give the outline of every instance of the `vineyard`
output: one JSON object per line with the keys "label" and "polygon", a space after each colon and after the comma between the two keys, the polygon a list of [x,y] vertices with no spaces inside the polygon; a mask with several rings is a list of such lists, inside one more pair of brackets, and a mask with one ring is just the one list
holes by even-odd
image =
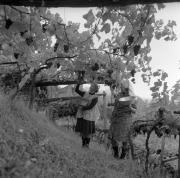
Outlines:
{"label": "vineyard", "polygon": [[[147,173],[149,168],[152,171],[160,167],[163,172],[163,176],[167,176],[178,177],[178,162],[177,164],[178,157],[178,153],[171,150],[166,150],[165,147],[166,147],[164,139],[166,138],[170,138],[168,142],[172,142],[173,137],[175,140],[178,134],[179,134],[178,130],[180,122],[178,117],[170,112],[164,108],[160,108],[158,111],[154,112],[154,120],[137,120],[133,123],[131,131],[131,135],[134,141],[133,147],[131,151],[133,152],[132,158],[138,161],[138,163],[142,165]],[[96,124],[96,133],[93,137],[93,141],[103,145],[106,150],[111,150],[111,146],[110,141],[107,136],[108,134],[108,129],[103,129],[103,122],[102,120],[98,122],[102,124]],[[74,117],[70,116],[62,116],[59,118],[55,115],[56,120],[56,124],[62,127],[66,127],[71,130],[74,131],[75,124],[76,122]],[[159,142],[160,146],[159,149],[153,147],[151,148],[149,144],[151,136],[159,138]],[[138,144],[138,139],[135,138],[140,137],[144,138],[145,146]]]}
{"label": "vineyard", "polygon": [[[178,80],[171,89],[167,84],[168,73],[162,69],[154,70],[151,66],[151,44],[153,39],[166,42],[171,42],[177,39],[174,29],[177,23],[171,18],[166,24],[162,19],[157,19],[156,14],[159,11],[166,8],[166,5],[161,3],[153,4],[135,4],[127,6],[117,6],[99,7],[95,9],[90,9],[87,13],[82,16],[85,22],[82,30],[79,23],[69,21],[65,23],[62,16],[57,13],[55,15],[50,7],[38,6],[29,6],[31,7],[9,5],[4,2],[4,5],[0,5],[0,95],[7,97],[10,103],[10,108],[15,112],[14,103],[18,102],[22,102],[29,111],[40,113],[44,113],[47,119],[61,130],[64,126],[69,128],[68,132],[75,134],[73,131],[76,123],[76,115],[81,97],[77,96],[74,91],[76,84],[88,84],[92,82],[98,83],[100,87],[108,86],[110,94],[105,91],[97,94],[99,102],[98,104],[101,115],[96,124],[96,132],[93,138],[93,142],[103,145],[107,152],[111,152],[111,141],[108,135],[112,117],[112,112],[119,117],[121,113],[116,110],[116,102],[122,89],[122,82],[125,85],[129,84],[131,93],[132,86],[136,84],[136,75],[141,73],[141,78],[144,83],[148,85],[153,82],[153,84],[150,88],[152,100],[148,102],[136,96],[137,107],[136,111],[133,115],[133,122],[129,134],[130,139],[129,144],[129,153],[126,159],[138,165],[142,170],[140,175],[148,178],[158,170],[160,177],[180,177],[180,147],[175,152],[171,153],[166,148],[166,144],[172,141],[173,136],[177,146],[180,142],[176,141],[176,136],[180,139],[180,126],[178,97],[180,96],[180,86]],[[7,175],[11,176],[16,170],[9,168],[2,167],[0,162],[0,175]],[[155,148],[151,146],[152,139],[159,138],[160,148]],[[66,92],[61,86],[71,86]],[[36,151],[33,146],[33,155]],[[0,117],[3,116],[0,109]],[[27,145],[22,148],[26,150]],[[49,147],[52,153],[53,148]],[[17,114],[17,118],[22,117]],[[57,149],[54,154],[58,154]],[[49,161],[51,162],[53,158],[51,157]],[[38,146],[38,152],[41,152]],[[0,154],[0,161],[1,157],[5,158]],[[61,174],[57,172],[56,176]],[[43,167],[43,170],[48,174]]]}

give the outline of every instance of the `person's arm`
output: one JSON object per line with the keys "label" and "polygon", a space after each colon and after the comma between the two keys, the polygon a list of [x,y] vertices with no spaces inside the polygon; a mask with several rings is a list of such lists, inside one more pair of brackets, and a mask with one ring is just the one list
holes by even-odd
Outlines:
{"label": "person's arm", "polygon": [[134,114],[136,112],[137,108],[136,104],[131,104],[130,107],[131,110]]}
{"label": "person's arm", "polygon": [[136,104],[131,104],[131,107],[135,109],[137,109],[137,108]]}
{"label": "person's arm", "polygon": [[79,94],[79,95],[83,97],[85,93],[84,91],[79,90],[80,83],[79,85],[78,83],[75,89],[75,92]]}
{"label": "person's arm", "polygon": [[92,99],[91,103],[89,105],[85,106],[82,107],[82,110],[89,110],[93,108],[97,103],[98,102],[98,98],[93,98],[95,99]]}

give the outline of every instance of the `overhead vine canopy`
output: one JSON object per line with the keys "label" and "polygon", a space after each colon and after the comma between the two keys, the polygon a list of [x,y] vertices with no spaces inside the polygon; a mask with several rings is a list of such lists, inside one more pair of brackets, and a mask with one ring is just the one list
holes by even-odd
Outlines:
{"label": "overhead vine canopy", "polygon": [[[173,29],[176,24],[174,20],[170,20],[165,25],[162,19],[155,19],[155,13],[166,6],[163,4],[154,4],[142,5],[138,4],[130,6],[98,8],[93,10],[89,10],[83,17],[86,21],[84,25],[85,30],[80,32],[80,24],[71,22],[64,24],[60,15],[51,13],[50,9],[42,7],[33,7],[15,6],[11,5],[7,6],[0,6],[0,37],[1,41],[0,48],[0,65],[3,71],[9,72],[9,64],[13,64],[20,73],[20,78],[17,83],[20,90],[28,81],[35,82],[32,86],[44,86],[49,84],[59,85],[59,81],[70,80],[75,80],[77,76],[88,81],[93,77],[100,83],[108,84],[109,86],[118,88],[118,83],[122,78],[130,79],[135,82],[134,76],[136,72],[143,72],[142,79],[148,83],[152,76],[157,76],[158,80],[152,89],[155,97],[159,96],[156,91],[164,84],[166,90],[166,84],[163,83],[168,75],[163,71],[159,71],[152,73],[150,65],[151,58],[150,54],[151,48],[150,43],[153,38],[160,39],[167,41],[172,41],[177,39]],[[98,46],[94,44],[94,37],[101,42]],[[102,40],[102,35],[106,37]]]}
{"label": "overhead vine canopy", "polygon": [[81,0],[60,0],[62,1],[56,0],[1,0],[0,3],[0,5],[8,5],[21,6],[25,6],[48,7],[90,7],[109,6],[122,6],[134,4],[142,4],[159,3],[176,2],[175,0],[127,0],[97,0],[85,0],[87,1]]}

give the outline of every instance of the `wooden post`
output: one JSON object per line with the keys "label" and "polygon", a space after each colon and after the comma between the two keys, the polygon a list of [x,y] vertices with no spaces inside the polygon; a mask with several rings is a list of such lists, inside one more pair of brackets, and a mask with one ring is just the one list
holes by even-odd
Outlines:
{"label": "wooden post", "polygon": [[106,93],[107,92],[103,91],[103,113],[104,125],[104,129],[107,129],[107,116],[106,103]]}
{"label": "wooden post", "polygon": [[179,137],[179,143],[178,156],[178,178],[180,178],[180,129],[178,129]]}

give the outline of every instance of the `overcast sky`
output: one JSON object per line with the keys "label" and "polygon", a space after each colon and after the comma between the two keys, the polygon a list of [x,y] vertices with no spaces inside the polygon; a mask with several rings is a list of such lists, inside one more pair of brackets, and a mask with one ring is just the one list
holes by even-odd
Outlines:
{"label": "overcast sky", "polygon": [[[169,20],[175,20],[177,24],[176,28],[175,26],[175,31],[178,39],[174,42],[167,42],[160,40],[152,40],[151,47],[152,49],[151,54],[152,58],[151,65],[153,70],[160,69],[162,69],[168,73],[168,84],[171,88],[175,83],[176,81],[180,79],[180,68],[179,70],[180,64],[180,3],[168,3],[165,8],[157,13],[156,16],[157,18],[161,18],[166,22]],[[53,12],[58,12],[63,19],[66,24],[68,21],[79,22],[81,23],[81,27],[83,27],[83,23],[86,21],[82,18],[82,15],[88,12],[89,8],[56,8],[58,9],[53,9]],[[132,86],[134,86],[135,93],[142,98],[147,98],[145,99],[151,98],[151,93],[148,86],[144,84],[140,76],[140,74],[139,74],[137,75],[136,76],[136,84]]]}

